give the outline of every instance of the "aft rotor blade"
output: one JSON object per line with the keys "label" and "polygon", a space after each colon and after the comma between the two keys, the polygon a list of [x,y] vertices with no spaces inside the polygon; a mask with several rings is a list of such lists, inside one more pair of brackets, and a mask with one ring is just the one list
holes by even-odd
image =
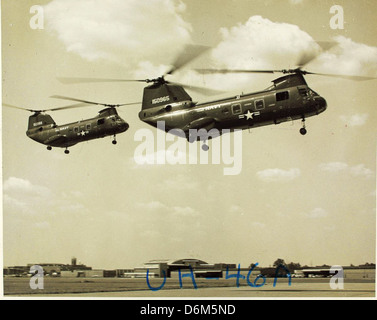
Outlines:
{"label": "aft rotor blade", "polygon": [[12,105],[6,103],[2,103],[2,105],[8,107],[22,110],[32,112],[39,112],[37,111],[41,112],[43,110],[36,110],[24,108]]}
{"label": "aft rotor blade", "polygon": [[237,69],[195,69],[195,71],[196,71],[203,74],[222,73],[222,74],[235,73],[265,73],[272,74],[276,72],[281,72],[281,70],[257,70]]}
{"label": "aft rotor blade", "polygon": [[54,95],[50,97],[52,98],[74,101],[80,102],[85,104],[96,105],[100,105],[114,107],[129,105],[141,104],[139,103],[141,102],[136,102],[120,104],[109,104],[96,102],[85,100],[69,97],[57,95]]}
{"label": "aft rotor blade", "polygon": [[113,82],[147,82],[147,80],[133,79],[119,79],[99,78],[84,78],[80,77],[76,78],[68,77],[59,77],[58,79],[61,83],[66,84],[70,84],[89,83],[94,83]]}
{"label": "aft rotor blade", "polygon": [[201,94],[208,95],[218,95],[224,93],[224,91],[217,90],[203,87],[189,85],[187,84],[183,84],[176,82],[167,81],[167,83],[180,86],[188,90],[191,90],[197,92]]}
{"label": "aft rotor blade", "polygon": [[62,110],[66,109],[82,107],[88,105],[83,103],[77,104],[61,107],[46,109],[41,110],[43,109],[38,110],[34,109],[30,109],[19,107],[12,105],[3,103],[3,105],[9,107],[18,109],[31,112],[38,112],[55,111]]}
{"label": "aft rotor blade", "polygon": [[197,45],[187,45],[184,50],[176,59],[172,65],[173,67],[165,74],[171,74],[177,70],[181,68],[193,60],[206,51],[210,49],[211,48],[207,46]]}

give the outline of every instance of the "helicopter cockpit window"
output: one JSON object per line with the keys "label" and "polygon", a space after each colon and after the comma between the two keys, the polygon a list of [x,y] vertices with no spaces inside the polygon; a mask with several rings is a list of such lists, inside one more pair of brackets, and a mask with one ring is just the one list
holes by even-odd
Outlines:
{"label": "helicopter cockpit window", "polygon": [[287,91],[282,91],[284,92],[280,92],[276,93],[276,101],[281,101],[290,99],[289,98],[289,92]]}
{"label": "helicopter cockpit window", "polygon": [[103,125],[105,123],[105,119],[103,117],[101,120],[100,118],[97,122],[97,125]]}
{"label": "helicopter cockpit window", "polygon": [[298,88],[299,94],[303,97],[307,97],[308,95],[308,90],[305,88]]}

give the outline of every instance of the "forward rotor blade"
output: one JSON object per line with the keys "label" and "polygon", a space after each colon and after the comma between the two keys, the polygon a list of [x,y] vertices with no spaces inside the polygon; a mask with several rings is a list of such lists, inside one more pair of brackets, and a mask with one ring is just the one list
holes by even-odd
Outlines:
{"label": "forward rotor blade", "polygon": [[339,78],[350,80],[359,81],[364,81],[377,79],[377,77],[358,76],[354,75],[353,75],[332,74],[316,73],[306,71],[305,74],[313,75],[317,75],[330,77]]}
{"label": "forward rotor blade", "polygon": [[337,45],[337,42],[331,41],[315,41],[316,44],[320,46],[322,50],[319,52],[317,52],[309,54],[306,53],[302,54],[298,61],[296,65],[301,68],[308,64],[315,59],[321,54],[324,52],[329,50],[336,45]]}
{"label": "forward rotor blade", "polygon": [[145,80],[135,79],[136,80],[130,79],[118,79],[98,78],[84,78],[78,77],[80,78],[62,77],[58,77],[60,78],[57,78],[61,83],[66,84],[70,84],[89,83],[93,83],[112,82],[146,82],[149,80]]}
{"label": "forward rotor blade", "polygon": [[206,51],[210,49],[211,48],[207,46],[197,45],[187,45],[184,50],[176,59],[172,65],[173,67],[165,74],[171,74],[182,67],[187,64]]}

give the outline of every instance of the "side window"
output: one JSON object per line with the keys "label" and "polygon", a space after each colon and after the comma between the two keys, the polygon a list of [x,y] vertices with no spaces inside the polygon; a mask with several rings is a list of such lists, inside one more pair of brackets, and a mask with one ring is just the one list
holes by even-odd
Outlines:
{"label": "side window", "polygon": [[74,132],[77,133],[78,133],[79,129],[78,127],[74,127]]}
{"label": "side window", "polygon": [[224,115],[228,115],[229,114],[229,110],[228,107],[224,107],[222,108],[222,112]]}
{"label": "side window", "polygon": [[255,109],[258,110],[264,109],[264,100],[262,99],[258,100],[256,100],[255,103]]}
{"label": "side window", "polygon": [[282,91],[284,92],[280,92],[276,93],[276,99],[277,103],[279,101],[288,100],[289,98],[289,92],[287,91]]}
{"label": "side window", "polygon": [[237,105],[232,105],[232,111],[234,115],[242,113],[241,112],[241,105],[239,104],[235,104]]}
{"label": "side window", "polygon": [[102,118],[97,121],[97,125],[103,125],[105,123],[105,119],[103,118]]}
{"label": "side window", "polygon": [[91,128],[91,124],[87,124],[86,126],[86,130],[90,130]]}

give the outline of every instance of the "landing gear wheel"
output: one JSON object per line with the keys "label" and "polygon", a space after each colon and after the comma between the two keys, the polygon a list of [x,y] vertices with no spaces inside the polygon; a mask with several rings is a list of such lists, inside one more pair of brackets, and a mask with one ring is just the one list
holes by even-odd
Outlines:
{"label": "landing gear wheel", "polygon": [[114,137],[112,138],[114,138],[112,142],[112,144],[115,144],[113,145],[117,144],[116,138],[115,134]]}
{"label": "landing gear wheel", "polygon": [[202,148],[203,151],[208,151],[209,150],[209,146],[207,144],[203,144],[201,148]]}
{"label": "landing gear wheel", "polygon": [[305,125],[305,118],[303,118],[302,121],[302,126],[303,126],[300,130],[300,134],[302,135],[306,135],[307,131]]}
{"label": "landing gear wheel", "polygon": [[47,150],[52,150],[52,147],[51,146],[47,146]]}
{"label": "landing gear wheel", "polygon": [[69,154],[70,152],[67,148],[64,152],[65,154]]}

